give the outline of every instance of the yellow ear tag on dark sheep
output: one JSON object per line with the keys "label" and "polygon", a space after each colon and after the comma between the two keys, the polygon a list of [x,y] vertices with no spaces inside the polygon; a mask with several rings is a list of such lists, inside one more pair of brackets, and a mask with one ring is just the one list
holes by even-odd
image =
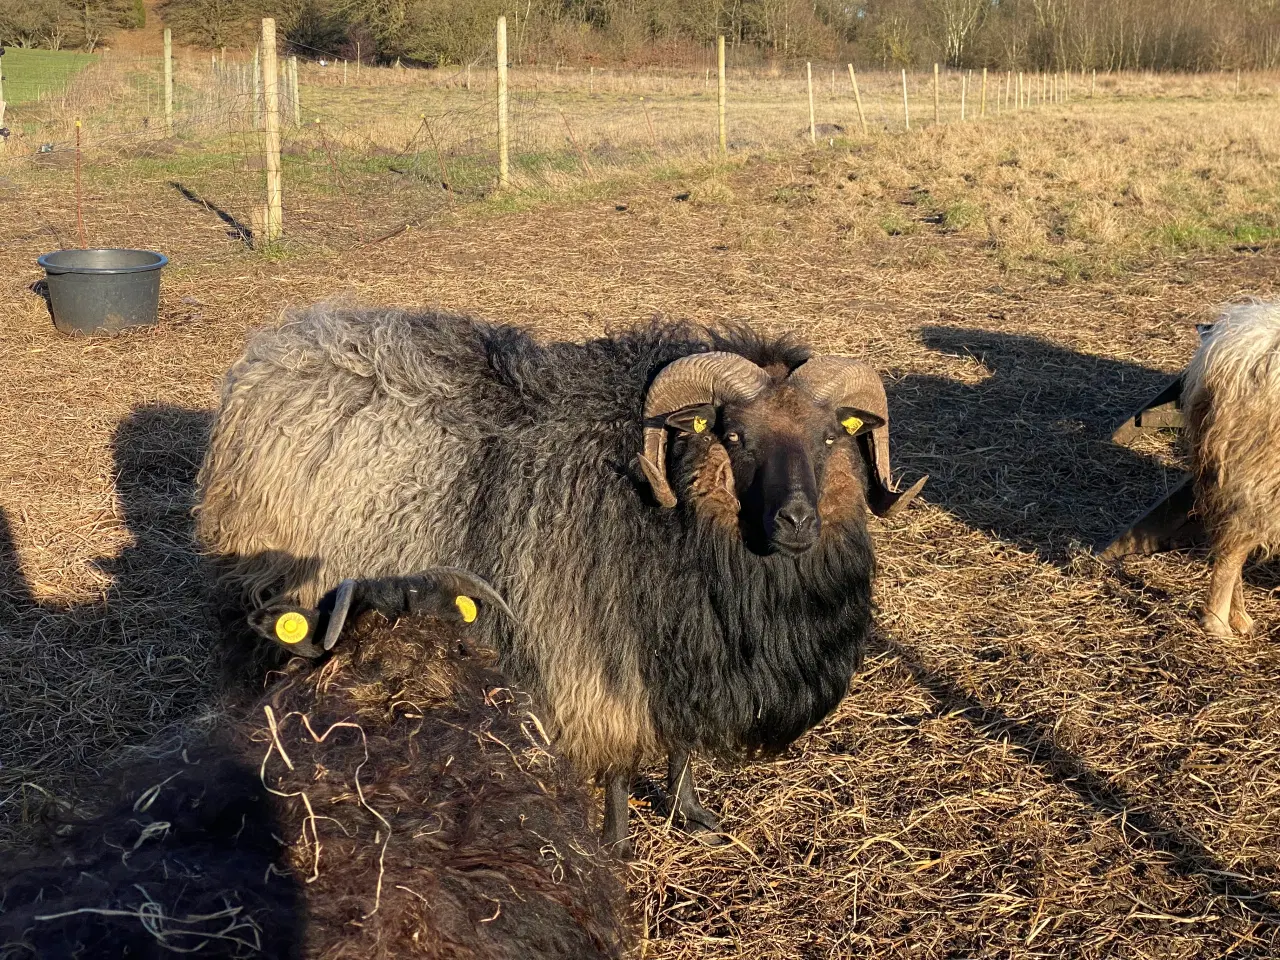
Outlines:
{"label": "yellow ear tag on dark sheep", "polygon": [[848,434],[853,435],[864,425],[864,421],[855,416],[850,416],[841,421],[841,425],[845,428]]}
{"label": "yellow ear tag on dark sheep", "polygon": [[706,430],[708,422],[706,418],[700,417],[695,417],[693,420],[693,428],[694,432],[700,434]]}
{"label": "yellow ear tag on dark sheep", "polygon": [[460,595],[455,598],[455,604],[464,622],[469,623],[474,622],[477,616],[477,605],[473,599],[464,595]]}
{"label": "yellow ear tag on dark sheep", "polygon": [[291,611],[280,616],[275,623],[275,632],[277,637],[286,644],[295,644],[301,642],[307,635],[309,627],[306,617],[299,613]]}

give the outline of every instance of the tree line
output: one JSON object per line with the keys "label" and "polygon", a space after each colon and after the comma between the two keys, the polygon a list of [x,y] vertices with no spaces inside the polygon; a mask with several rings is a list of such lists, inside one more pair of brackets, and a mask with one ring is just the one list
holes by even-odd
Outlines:
{"label": "tree line", "polygon": [[146,12],[142,0],[0,0],[0,45],[20,48],[75,49],[92,52],[111,34],[120,29],[137,29],[146,25]]}
{"label": "tree line", "polygon": [[[260,17],[274,16],[285,39],[301,54],[406,63],[440,66],[483,61],[492,55],[494,22],[500,14],[508,18],[511,56],[517,63],[701,64],[716,36],[725,34],[735,61],[847,60],[861,66],[920,68],[937,61],[956,68],[1205,70],[1280,67],[1280,0],[780,0],[162,0],[161,16],[183,42],[209,47],[250,45]],[[136,26],[142,0],[0,0],[0,43],[17,46],[88,46],[100,42],[104,28]]]}

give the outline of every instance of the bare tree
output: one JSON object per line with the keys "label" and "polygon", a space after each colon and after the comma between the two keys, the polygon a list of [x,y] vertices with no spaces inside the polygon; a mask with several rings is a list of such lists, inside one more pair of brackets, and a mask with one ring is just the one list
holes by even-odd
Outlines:
{"label": "bare tree", "polygon": [[957,67],[962,66],[973,39],[992,7],[990,0],[925,0],[925,6],[931,25],[937,36],[946,64]]}

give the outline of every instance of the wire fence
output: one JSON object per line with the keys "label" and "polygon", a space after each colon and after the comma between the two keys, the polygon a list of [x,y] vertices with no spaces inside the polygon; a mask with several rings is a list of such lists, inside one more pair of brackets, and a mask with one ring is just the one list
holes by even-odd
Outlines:
{"label": "wire fence", "polygon": [[[499,169],[496,61],[493,55],[464,67],[424,70],[300,58],[295,97],[287,65],[281,71],[280,104],[285,238],[336,247],[372,242],[497,190]],[[180,53],[175,59],[172,121],[166,125],[163,58],[21,53],[1,59],[8,137],[0,148],[0,167],[9,175],[58,171],[79,161],[87,184],[110,178],[165,178],[172,188],[221,216],[232,235],[251,244],[265,198],[264,95],[257,57]],[[860,112],[847,64],[818,64],[785,70],[727,65],[727,149],[730,154],[779,151],[812,141],[827,144],[961,123],[1008,124],[1036,111],[1079,111],[1133,98],[1273,96],[1277,86],[1274,74],[1016,74],[970,71],[857,73]],[[551,66],[509,68],[510,193],[535,195],[642,169],[718,160],[719,152],[716,68],[567,69]],[[76,120],[82,121],[80,148],[76,149]]]}

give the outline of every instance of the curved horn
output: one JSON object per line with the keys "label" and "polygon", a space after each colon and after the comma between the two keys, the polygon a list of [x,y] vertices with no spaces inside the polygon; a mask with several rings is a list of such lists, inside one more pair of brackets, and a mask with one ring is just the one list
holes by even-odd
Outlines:
{"label": "curved horn", "polygon": [[521,623],[494,588],[483,579],[467,570],[449,566],[433,566],[409,575],[345,581],[325,598],[333,596],[334,611],[329,628],[332,640],[336,641],[350,606],[366,609],[371,607],[390,617],[432,611],[434,602],[445,594],[464,595],[480,599],[502,611],[519,627]]}
{"label": "curved horn", "polygon": [[890,465],[887,397],[880,377],[870,365],[848,357],[825,355],[813,357],[793,371],[788,380],[818,403],[839,407],[851,407],[870,413],[882,422],[873,428],[866,439],[870,449],[862,452],[869,463],[872,489],[868,498],[869,506],[878,516],[889,517],[899,512],[917,495],[927,479],[923,477],[905,491],[899,492],[893,486]]}
{"label": "curved horn", "polygon": [[769,383],[770,377],[763,369],[740,355],[726,352],[707,352],[684,357],[674,361],[661,370],[650,386],[644,403],[644,451],[637,458],[659,504],[665,508],[675,507],[676,499],[667,479],[665,459],[666,429],[661,420],[672,412],[691,406],[706,404],[717,406],[730,402],[746,402],[758,396]]}
{"label": "curved horn", "polygon": [[435,580],[442,588],[461,594],[472,594],[490,603],[505,614],[517,626],[522,626],[521,622],[494,587],[481,577],[463,568],[444,566],[428,568],[422,576]]}

